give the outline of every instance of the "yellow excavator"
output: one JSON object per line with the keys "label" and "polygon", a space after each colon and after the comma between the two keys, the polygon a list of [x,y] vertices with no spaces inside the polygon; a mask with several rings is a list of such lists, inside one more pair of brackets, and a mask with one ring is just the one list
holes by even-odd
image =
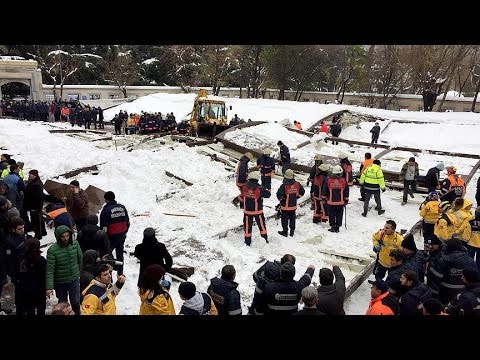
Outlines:
{"label": "yellow excavator", "polygon": [[215,97],[208,97],[206,90],[200,89],[194,101],[194,106],[191,113],[190,124],[190,136],[197,136],[212,137],[230,127],[227,123],[227,111],[225,103],[221,98]]}

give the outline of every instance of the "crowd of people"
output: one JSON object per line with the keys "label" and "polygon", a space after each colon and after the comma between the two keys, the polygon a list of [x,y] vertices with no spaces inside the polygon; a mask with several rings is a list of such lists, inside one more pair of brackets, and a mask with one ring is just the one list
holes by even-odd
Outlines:
{"label": "crowd of people", "polygon": [[[99,215],[90,212],[88,196],[77,180],[71,181],[63,201],[44,206],[43,184],[38,170],[31,169],[26,180],[22,163],[3,153],[0,160],[0,295],[8,276],[15,289],[16,315],[45,315],[46,300],[55,294],[59,302],[52,311],[54,315],[116,315],[115,301],[127,279],[123,272],[124,247],[131,220],[126,207],[117,201],[115,193],[108,191],[104,194],[105,203]],[[371,299],[366,315],[389,315],[480,314],[480,208],[472,213],[473,203],[467,198],[465,181],[457,173],[457,168],[439,163],[428,171],[426,177],[420,177],[415,157],[411,157],[402,167],[401,175],[404,185],[402,205],[415,196],[417,180],[423,181],[430,192],[419,208],[425,249],[418,249],[412,235],[399,234],[395,220],[387,220],[383,228],[372,234],[372,248],[377,255],[374,271],[375,280],[371,280]],[[242,305],[234,265],[228,264],[221,269],[221,275],[212,279],[205,292],[198,291],[194,283],[187,281],[180,284],[177,291],[184,304],[176,310],[170,292],[171,284],[168,275],[174,261],[166,246],[157,239],[154,228],[144,229],[142,242],[136,246],[133,256],[140,260],[137,285],[141,303],[138,314],[143,315],[242,315]],[[249,315],[344,315],[345,279],[339,267],[321,268],[318,273],[320,287],[311,287],[315,266],[309,265],[299,280],[295,280],[295,256],[287,253],[278,261],[267,261],[252,275],[255,286],[252,303],[248,307]],[[253,223],[257,224],[262,238],[268,243],[268,234],[263,209],[263,199],[272,197],[272,180],[277,162],[282,166],[283,182],[276,191],[281,228],[278,232],[283,237],[295,237],[297,201],[308,191],[295,178],[295,173],[290,167],[290,149],[279,140],[279,160],[272,158],[271,148],[264,148],[254,167],[248,168],[254,154],[247,152],[240,158],[236,170],[236,184],[240,193],[231,202],[243,210],[244,237],[247,247],[252,243]],[[310,187],[314,223],[329,222],[331,233],[338,233],[342,225],[345,207],[349,202],[350,189],[354,183],[353,170],[347,154],[340,154],[337,166],[323,163],[321,155],[317,154],[307,182]],[[367,152],[359,170],[360,200],[364,202],[362,217],[366,217],[370,209],[369,200],[374,197],[377,214],[382,215],[381,193],[386,190],[380,161]],[[46,234],[46,226],[53,227],[56,241],[47,249],[46,258],[42,256],[40,241]],[[476,201],[480,202],[480,179],[477,184]],[[441,179],[439,173],[447,169],[447,178]],[[116,271],[116,282],[112,280],[112,271]],[[3,313],[10,313],[11,309],[2,308]]]}

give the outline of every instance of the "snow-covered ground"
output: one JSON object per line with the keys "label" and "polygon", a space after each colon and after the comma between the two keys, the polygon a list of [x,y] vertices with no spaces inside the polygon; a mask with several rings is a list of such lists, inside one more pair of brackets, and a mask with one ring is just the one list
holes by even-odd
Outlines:
{"label": "snow-covered ground", "polygon": [[[126,206],[130,214],[132,224],[126,240],[126,253],[133,252],[135,245],[141,242],[143,230],[147,227],[156,227],[159,241],[164,242],[174,258],[174,266],[194,266],[195,274],[189,278],[200,291],[206,291],[211,278],[220,275],[221,268],[227,264],[233,264],[237,270],[238,289],[241,293],[243,310],[245,314],[254,294],[253,272],[266,260],[278,259],[286,253],[295,254],[298,279],[310,263],[316,266],[314,283],[318,285],[318,270],[322,267],[331,267],[331,257],[323,254],[318,250],[328,250],[368,257],[372,254],[371,234],[383,226],[386,220],[395,219],[399,229],[409,229],[418,219],[418,203],[423,197],[419,195],[405,206],[401,206],[401,192],[388,189],[382,196],[382,203],[387,212],[380,216],[371,211],[366,219],[361,216],[363,203],[358,201],[359,187],[352,187],[346,217],[346,224],[338,235],[328,232],[329,225],[312,224],[312,211],[306,206],[298,210],[297,229],[294,237],[284,238],[276,233],[282,228],[278,220],[267,220],[270,244],[266,244],[254,227],[251,248],[244,246],[243,233],[229,233],[225,238],[217,235],[242,223],[242,211],[232,206],[231,201],[238,191],[231,170],[199,153],[200,149],[161,138],[141,143],[145,136],[113,136],[112,140],[90,142],[102,135],[69,135],[49,132],[53,127],[70,128],[68,124],[53,124],[0,119],[0,145],[17,160],[24,161],[26,174],[30,169],[37,168],[43,181],[76,168],[101,163],[98,175],[83,173],[76,177],[83,189],[92,184],[106,191],[113,190],[119,202]],[[298,163],[310,165],[316,152],[337,156],[339,152],[348,152],[356,168],[367,150],[374,155],[382,150],[358,146],[325,144],[318,135],[313,138],[287,131],[275,122],[287,118],[300,120],[305,127],[323,117],[327,110],[334,113],[339,105],[322,105],[311,103],[281,102],[274,100],[226,99],[234,104],[233,114],[254,120],[270,120],[271,123],[233,132],[229,136],[229,140],[253,148],[272,147],[275,156],[278,152],[277,141],[282,139],[289,147]],[[408,112],[409,119],[440,119],[442,123],[423,124],[393,123],[379,138],[391,144],[472,153],[480,153],[480,145],[474,141],[480,134],[480,122],[477,114],[453,113],[445,114]],[[174,112],[178,120],[182,113],[188,113],[193,103],[194,95],[155,94],[107,111],[106,120],[121,108],[129,112],[151,111]],[[140,304],[136,284],[139,266],[133,256],[126,255],[125,263],[126,285],[117,299],[117,314],[138,314]],[[460,173],[468,173],[475,162],[469,159],[457,158],[452,159],[421,153],[417,158],[423,173],[442,159],[446,165],[457,164]],[[369,302],[369,284],[363,284],[346,303],[347,314],[363,314]],[[353,126],[344,129],[341,137],[369,141],[372,123],[361,123],[360,130]],[[385,156],[385,166],[396,171],[411,154],[404,152],[393,152]],[[277,201],[274,196],[265,200],[265,215],[273,214]],[[177,293],[178,283],[174,282],[171,291],[177,312],[182,302]],[[387,117],[385,110],[366,109],[354,107],[358,112],[365,111],[377,116]],[[193,183],[191,187],[167,176],[165,170]],[[467,196],[473,199],[478,175],[469,184]],[[343,271],[348,282],[355,276],[356,272],[344,267]],[[171,198],[157,202],[156,195],[160,197],[171,191],[177,191]],[[273,178],[272,189],[274,194],[280,185],[280,180]],[[196,217],[179,217],[164,215],[164,213],[188,214]],[[405,114],[400,112],[388,112],[390,119]],[[45,243],[54,240],[50,232],[41,242]],[[310,145],[297,149],[298,145],[306,141],[311,141]],[[68,184],[72,179],[61,178],[57,180]],[[133,216],[146,213],[150,216]]]}

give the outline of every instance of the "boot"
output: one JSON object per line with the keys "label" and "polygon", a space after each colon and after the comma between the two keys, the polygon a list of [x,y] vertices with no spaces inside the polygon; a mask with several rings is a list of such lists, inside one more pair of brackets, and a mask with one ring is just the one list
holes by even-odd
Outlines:
{"label": "boot", "polygon": [[268,239],[268,235],[262,235],[262,236],[268,245],[269,242]]}
{"label": "boot", "polygon": [[403,206],[408,202],[404,201],[400,204]]}
{"label": "boot", "polygon": [[379,211],[378,209],[378,215],[380,215],[386,212],[385,211],[384,209],[380,209]]}
{"label": "boot", "polygon": [[339,227],[337,227],[339,226],[335,227],[335,232],[338,233],[339,231]]}
{"label": "boot", "polygon": [[232,201],[231,203],[236,207],[238,207],[238,206],[240,202],[240,201],[239,199],[235,197]]}
{"label": "boot", "polygon": [[290,236],[292,236],[293,238],[294,234],[294,230],[291,229],[290,232]]}
{"label": "boot", "polygon": [[364,211],[361,215],[364,217],[367,217],[367,213],[365,212]]}
{"label": "boot", "polygon": [[283,231],[278,231],[279,234],[285,237],[288,237],[287,231],[285,231],[281,230]]}
{"label": "boot", "polygon": [[336,228],[332,226],[330,229],[327,230],[331,232],[336,232],[335,228],[336,230]]}

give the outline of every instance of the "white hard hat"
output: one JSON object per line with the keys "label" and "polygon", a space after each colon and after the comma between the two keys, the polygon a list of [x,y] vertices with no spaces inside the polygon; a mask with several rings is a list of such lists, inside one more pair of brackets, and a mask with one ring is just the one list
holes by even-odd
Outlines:
{"label": "white hard hat", "polygon": [[341,166],[339,165],[335,165],[332,170],[332,174],[338,175],[343,173],[343,170]]}
{"label": "white hard hat", "polygon": [[255,180],[259,180],[260,178],[260,173],[257,171],[253,171],[255,172],[251,172],[248,176],[248,179]]}

